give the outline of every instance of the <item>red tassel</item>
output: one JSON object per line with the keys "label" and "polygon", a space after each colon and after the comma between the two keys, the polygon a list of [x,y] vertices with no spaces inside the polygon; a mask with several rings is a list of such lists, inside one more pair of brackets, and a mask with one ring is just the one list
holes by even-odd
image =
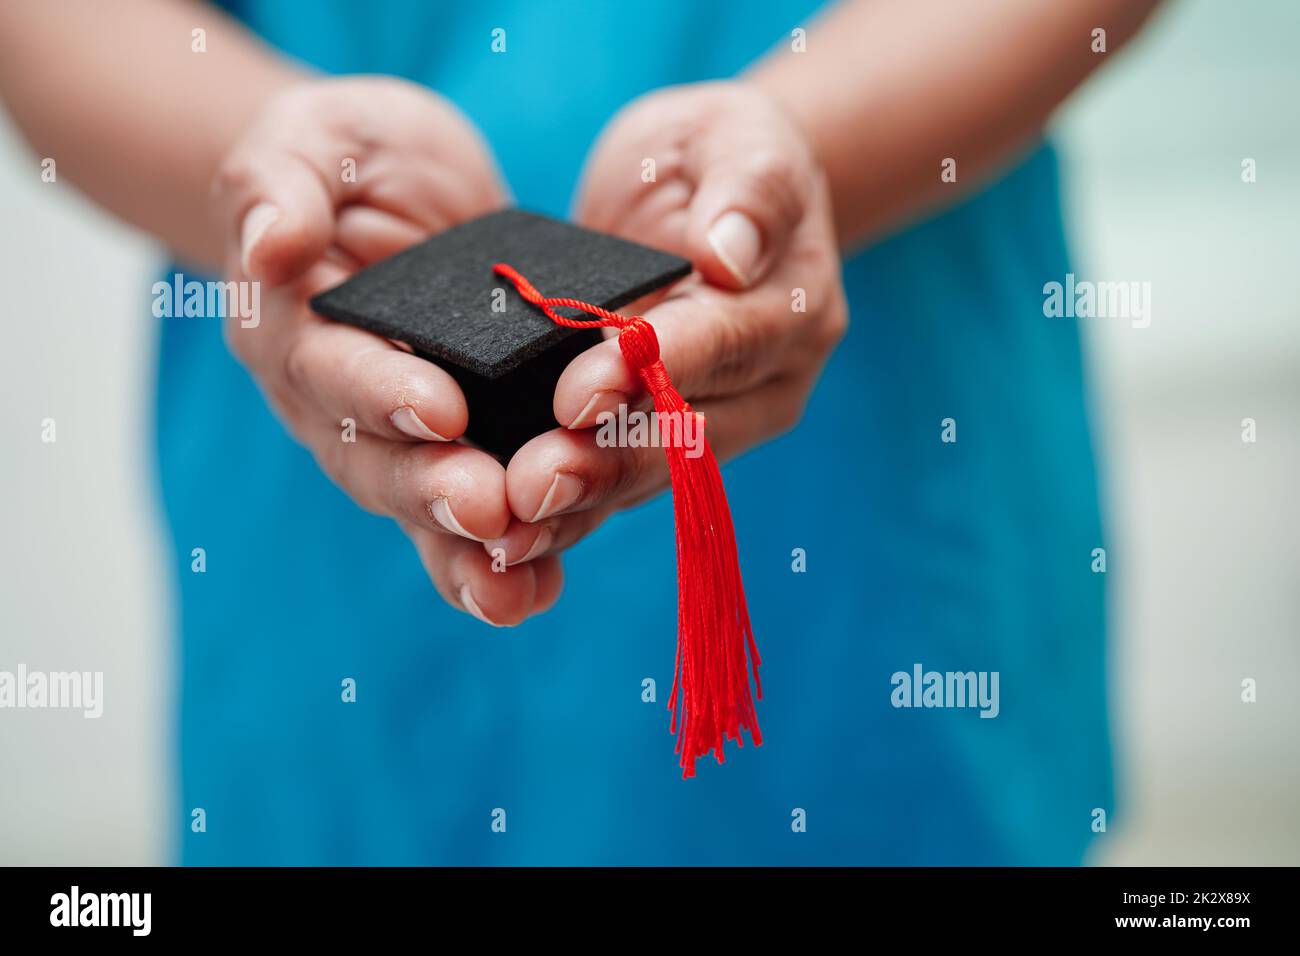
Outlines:
{"label": "red tassel", "polygon": [[[697,415],[672,385],[660,356],[655,330],[642,316],[625,316],[576,299],[543,297],[529,281],[509,265],[497,263],[493,272],[511,281],[522,297],[558,324],[573,328],[613,327],[619,330],[619,346],[630,367],[637,371],[653,399],[668,460],[675,513],[678,584],[678,644],[669,707],[684,779],[694,776],[695,760],[712,751],[719,763],[724,762],[724,740],[731,739],[743,747],[741,729],[748,730],[756,746],[763,742],[749,685],[752,672],[757,698],[761,699],[760,660],[746,606],[733,527],[718,464],[706,438],[700,456],[688,457],[682,432],[687,416]],[[556,312],[555,308],[572,308],[596,317],[591,320],[573,319]],[[698,416],[699,435],[703,436],[704,416]]]}

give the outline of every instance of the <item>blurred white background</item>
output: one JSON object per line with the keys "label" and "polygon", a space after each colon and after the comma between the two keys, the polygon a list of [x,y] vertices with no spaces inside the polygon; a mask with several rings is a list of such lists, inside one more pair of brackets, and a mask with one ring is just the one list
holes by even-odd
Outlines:
{"label": "blurred white background", "polygon": [[[1093,861],[1102,864],[1300,864],[1300,510],[1295,497],[1300,458],[1300,312],[1294,284],[1300,213],[1300,72],[1293,46],[1300,33],[1300,5],[1289,0],[1186,0],[1166,6],[1143,38],[1066,104],[1052,130],[1064,152],[1068,208],[1081,279],[1151,281],[1154,321],[1144,330],[1111,318],[1086,321],[1108,488],[1113,624],[1111,661],[1120,797]],[[169,861],[172,648],[151,449],[154,330],[147,293],[162,253],[93,209],[66,184],[42,184],[38,161],[0,124],[0,255],[7,348],[0,350],[4,492],[0,500],[0,669],[103,670],[111,697],[103,718],[85,721],[78,712],[6,710],[0,717],[0,864],[139,864]],[[1242,679],[1258,682],[1258,703],[1240,702]],[[1245,416],[1259,423],[1255,445],[1240,440]],[[41,444],[41,421],[56,419],[57,442]],[[1258,182],[1241,182],[1241,161],[1256,159]]]}

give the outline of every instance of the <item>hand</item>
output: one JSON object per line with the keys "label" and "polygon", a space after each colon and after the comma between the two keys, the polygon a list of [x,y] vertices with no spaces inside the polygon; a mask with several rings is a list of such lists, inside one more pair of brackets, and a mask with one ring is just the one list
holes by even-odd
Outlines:
{"label": "hand", "polygon": [[[712,83],[665,89],[633,102],[611,122],[589,159],[577,211],[580,223],[687,256],[699,270],[643,314],[656,328],[667,370],[677,388],[707,420],[707,438],[722,460],[794,427],[823,364],[846,329],[847,313],[826,180],[799,130],[763,93],[742,83]],[[552,555],[573,544],[615,510],[643,500],[667,485],[667,466],[662,448],[599,448],[595,425],[599,414],[646,402],[638,379],[623,360],[616,341],[610,339],[577,357],[560,378],[553,403],[557,421],[566,425],[535,438],[517,452],[507,467],[506,492],[515,519],[505,535],[485,547],[503,547],[510,562]],[[646,160],[655,160],[655,182],[642,181]],[[541,290],[548,295],[565,295],[559,288]]]}
{"label": "hand", "polygon": [[[497,574],[479,542],[501,536],[509,524],[504,468],[489,455],[455,441],[468,425],[465,399],[448,373],[373,334],[317,317],[307,304],[311,296],[340,282],[351,273],[434,233],[504,205],[504,193],[491,157],[475,130],[450,104],[422,88],[387,78],[351,78],[303,83],[271,99],[223,163],[213,188],[217,219],[226,235],[227,271],[237,279],[261,280],[261,317],[253,328],[231,318],[225,325],[228,342],[292,433],[312,451],[321,467],[364,509],[396,518],[413,541],[432,580],[446,601],[491,623],[509,624],[551,606],[563,581],[558,559],[547,557]],[[355,441],[345,441],[345,418],[355,422]]]}

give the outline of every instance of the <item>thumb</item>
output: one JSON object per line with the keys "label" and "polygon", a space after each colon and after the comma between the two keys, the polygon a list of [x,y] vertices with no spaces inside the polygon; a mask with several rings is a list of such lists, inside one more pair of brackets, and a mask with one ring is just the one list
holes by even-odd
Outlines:
{"label": "thumb", "polygon": [[237,262],[246,277],[276,285],[295,278],[322,256],[332,241],[335,224],[334,208],[339,197],[329,193],[331,178],[313,169],[303,157],[279,150],[236,156],[222,166],[214,190],[218,221],[227,234],[227,247],[232,266]]}
{"label": "thumb", "polygon": [[743,139],[715,136],[695,150],[697,156],[688,158],[686,174],[697,183],[688,211],[686,233],[687,254],[704,277],[714,285],[732,289],[748,288],[759,282],[778,261],[804,214],[814,175],[811,160],[798,149],[756,145]]}

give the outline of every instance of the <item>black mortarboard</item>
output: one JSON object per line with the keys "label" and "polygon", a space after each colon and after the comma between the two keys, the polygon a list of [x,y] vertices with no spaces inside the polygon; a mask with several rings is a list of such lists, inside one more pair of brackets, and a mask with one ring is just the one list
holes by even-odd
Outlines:
{"label": "black mortarboard", "polygon": [[573,358],[602,338],[599,330],[561,328],[523,299],[492,268],[499,261],[515,267],[546,295],[573,297],[614,311],[690,273],[688,261],[644,246],[517,209],[490,214],[446,231],[356,273],[344,283],[313,298],[311,305],[317,313],[411,345],[416,354],[445,368],[463,389],[469,408],[468,438],[492,453],[507,457],[533,436],[555,427],[553,396],[558,377]]}

